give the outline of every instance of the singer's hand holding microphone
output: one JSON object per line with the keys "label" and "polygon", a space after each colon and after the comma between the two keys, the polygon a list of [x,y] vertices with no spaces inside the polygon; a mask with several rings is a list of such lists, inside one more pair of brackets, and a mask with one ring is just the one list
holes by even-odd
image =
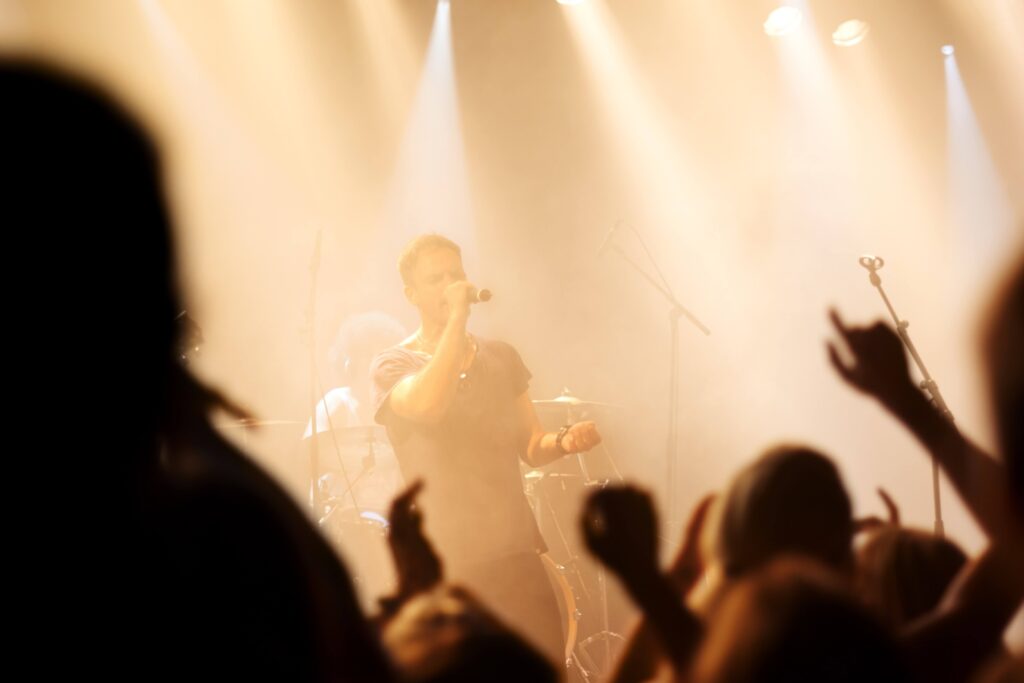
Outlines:
{"label": "singer's hand holding microphone", "polygon": [[478,289],[473,283],[463,280],[453,282],[447,286],[444,292],[444,298],[449,307],[450,314],[461,313],[468,316],[470,304],[488,302],[493,297],[489,289]]}

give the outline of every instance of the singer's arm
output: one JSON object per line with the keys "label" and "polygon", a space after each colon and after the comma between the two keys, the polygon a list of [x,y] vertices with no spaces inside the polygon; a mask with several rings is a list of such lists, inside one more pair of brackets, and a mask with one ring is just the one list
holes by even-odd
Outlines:
{"label": "singer's arm", "polygon": [[451,311],[431,359],[418,373],[403,380],[395,386],[389,398],[391,410],[400,417],[424,424],[435,424],[441,420],[453,402],[457,390],[461,368],[468,350],[466,327],[469,315],[469,300],[474,288],[468,283],[456,283],[458,291],[448,298]]}
{"label": "singer's arm", "polygon": [[528,393],[524,392],[517,401],[520,416],[524,424],[528,426],[530,437],[525,460],[530,467],[541,467],[570,453],[587,451],[601,443],[601,437],[593,421],[579,422],[572,425],[563,438],[561,448],[557,443],[557,433],[544,431]]}

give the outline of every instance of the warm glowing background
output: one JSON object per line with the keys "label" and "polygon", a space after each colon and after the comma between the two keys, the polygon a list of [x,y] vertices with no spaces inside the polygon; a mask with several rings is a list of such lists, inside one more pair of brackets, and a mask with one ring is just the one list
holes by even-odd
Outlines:
{"label": "warm glowing background", "polygon": [[[340,322],[354,313],[383,309],[414,329],[415,315],[403,300],[394,259],[411,235],[436,229],[463,243],[470,278],[496,292],[493,302],[474,311],[474,330],[515,343],[534,374],[533,396],[553,397],[566,385],[577,395],[624,406],[604,419],[609,448],[625,474],[653,488],[663,502],[669,328],[665,303],[613,252],[597,257],[598,245],[621,219],[614,243],[646,265],[632,228],[642,234],[679,299],[713,331],[707,338],[684,320],[681,327],[680,514],[766,445],[781,439],[808,440],[838,458],[861,514],[882,512],[874,488],[891,490],[910,524],[931,528],[930,465],[913,440],[875,407],[842,386],[825,361],[826,307],[836,304],[851,321],[878,318],[885,310],[856,259],[868,252],[885,257],[884,284],[964,431],[993,448],[975,342],[981,304],[1024,236],[1024,3],[1014,0],[805,0],[799,29],[783,38],[766,36],[762,23],[776,4],[767,0],[588,0],[572,7],[547,0],[318,0],[0,0],[0,47],[42,55],[101,80],[143,114],[168,147],[168,175],[188,307],[207,337],[199,372],[264,418],[303,420],[308,416],[310,267],[318,230],[322,246],[313,335],[322,382],[330,383],[325,352]],[[271,434],[251,439],[256,455],[301,498],[305,487],[303,454]],[[973,551],[982,538],[951,491],[943,489],[947,532]],[[869,21],[870,33],[853,48],[832,45],[834,27],[850,17]]]}

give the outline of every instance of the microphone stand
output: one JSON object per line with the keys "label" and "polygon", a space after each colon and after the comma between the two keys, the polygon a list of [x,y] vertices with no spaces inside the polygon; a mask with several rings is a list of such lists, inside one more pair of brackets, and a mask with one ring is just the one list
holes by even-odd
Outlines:
{"label": "microphone stand", "polygon": [[314,519],[319,520],[324,513],[321,501],[321,495],[318,478],[320,470],[318,441],[316,437],[317,426],[318,378],[316,363],[315,314],[317,281],[320,263],[320,254],[322,238],[322,230],[318,230],[310,267],[310,287],[307,308],[307,322],[309,353],[309,367],[310,377],[309,381],[311,416],[311,430],[309,444],[310,480],[309,503],[314,512]]}
{"label": "microphone stand", "polygon": [[696,327],[706,335],[710,335],[710,330],[679,302],[640,234],[636,229],[630,226],[630,230],[634,233],[652,265],[660,282],[628,256],[618,245],[611,244],[610,248],[635,270],[658,292],[669,302],[669,318],[671,342],[670,365],[669,420],[666,451],[666,476],[668,519],[674,525],[676,517],[676,472],[678,451],[679,361],[678,342],[680,317],[684,316]]}
{"label": "microphone stand", "polygon": [[[310,389],[310,429],[309,444],[310,480],[309,503],[314,512],[314,517],[320,525],[326,520],[332,510],[328,510],[322,498],[320,482],[320,459],[318,431],[319,423],[317,412],[318,403],[323,402],[326,421],[340,469],[345,480],[346,488],[345,494],[351,499],[357,514],[360,518],[363,512],[358,502],[354,488],[355,484],[370,468],[364,466],[364,471],[354,480],[350,477],[344,465],[325,394],[319,381],[316,358],[315,313],[317,282],[320,264],[320,255],[323,231],[317,230],[316,240],[310,266],[311,277],[307,313],[308,317]],[[364,463],[375,460],[372,443],[370,443],[370,452]]]}
{"label": "microphone stand", "polygon": [[[327,402],[327,394],[318,380],[318,376],[314,375],[321,398],[318,402],[323,405],[327,427],[326,432],[331,435],[331,442],[339,469],[344,479],[346,488],[342,496],[330,496],[323,508],[323,517],[318,518],[321,525],[329,517],[334,507],[328,510],[328,506],[334,506],[339,500],[343,501],[346,496],[350,498],[358,517],[362,518],[363,510],[358,501],[354,487],[365,475],[371,472],[376,463],[375,452],[372,435],[368,438],[368,454],[363,457],[361,472],[354,478],[350,477],[344,461],[331,414],[330,407]],[[319,440],[319,434],[318,415],[314,412],[311,422],[310,440]],[[315,471],[313,476],[316,482],[316,489],[320,491],[321,479],[319,471]],[[319,445],[312,448],[319,454]]]}
{"label": "microphone stand", "polygon": [[[880,257],[866,255],[859,258],[859,264],[869,271],[869,282],[876,288],[883,300],[895,324],[897,333],[910,354],[922,377],[919,387],[927,393],[933,405],[948,420],[953,424],[954,418],[939,390],[938,385],[931,376],[911,339],[908,330],[910,322],[899,317],[882,287],[880,277],[877,272],[884,266],[884,260]],[[934,508],[934,534],[941,538],[944,534],[944,526],[941,513],[941,500],[939,482],[939,468],[936,458],[932,456],[932,481]]]}

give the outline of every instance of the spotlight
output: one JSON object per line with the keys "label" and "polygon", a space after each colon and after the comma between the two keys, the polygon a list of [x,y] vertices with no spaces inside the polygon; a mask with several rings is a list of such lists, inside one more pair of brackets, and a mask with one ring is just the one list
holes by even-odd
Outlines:
{"label": "spotlight", "polygon": [[854,46],[862,42],[870,30],[870,26],[867,22],[857,19],[851,19],[840,24],[832,35],[834,45],[847,47]]}
{"label": "spotlight", "polygon": [[565,5],[578,5],[582,4],[585,0],[556,0],[558,4]]}
{"label": "spotlight", "polygon": [[782,36],[789,34],[796,30],[800,24],[802,19],[802,13],[796,7],[786,6],[782,6],[772,11],[764,23],[764,29],[766,34],[773,37]]}
{"label": "spotlight", "polygon": [[949,44],[942,46],[941,50],[942,54],[948,57],[953,55],[955,51],[954,46]]}

